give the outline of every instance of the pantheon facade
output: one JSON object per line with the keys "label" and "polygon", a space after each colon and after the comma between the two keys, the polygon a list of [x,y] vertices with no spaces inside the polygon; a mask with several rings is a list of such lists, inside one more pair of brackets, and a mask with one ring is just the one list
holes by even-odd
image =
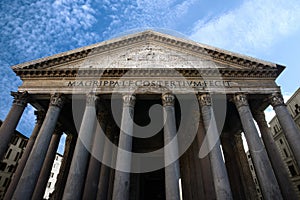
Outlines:
{"label": "pantheon facade", "polygon": [[300,134],[285,105],[280,88],[275,81],[285,67],[277,64],[234,53],[173,36],[149,30],[120,37],[89,46],[13,66],[13,70],[24,82],[18,89],[10,94],[15,97],[10,110],[0,129],[0,157],[5,154],[12,135],[27,104],[31,104],[36,110],[36,124],[24,153],[8,189],[4,199],[42,199],[62,133],[67,134],[62,164],[54,192],[50,199],[150,200],[155,199],[177,200],[212,199],[258,199],[254,181],[251,175],[241,136],[244,134],[255,169],[263,198],[268,200],[281,199],[298,199],[289,178],[287,168],[281,159],[264,116],[264,111],[270,104],[274,109],[297,162],[300,166]]}

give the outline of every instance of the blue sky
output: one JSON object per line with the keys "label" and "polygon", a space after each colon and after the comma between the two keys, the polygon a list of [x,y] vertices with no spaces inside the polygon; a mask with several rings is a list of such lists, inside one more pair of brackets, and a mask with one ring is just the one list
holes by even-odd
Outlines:
{"label": "blue sky", "polygon": [[[0,1],[0,69],[0,119],[4,120],[10,108],[12,101],[9,91],[16,91],[21,82],[13,73],[10,66],[27,61],[103,41],[127,31],[146,27],[173,30],[192,40],[202,43],[273,62],[286,65],[286,69],[277,80],[278,84],[282,86],[282,91],[287,98],[300,86],[298,60],[300,53],[300,0],[237,0],[225,1],[217,0],[213,1],[209,0],[100,0],[93,1],[85,0],[21,0]],[[17,129],[28,136],[34,127],[33,108],[28,106]]]}

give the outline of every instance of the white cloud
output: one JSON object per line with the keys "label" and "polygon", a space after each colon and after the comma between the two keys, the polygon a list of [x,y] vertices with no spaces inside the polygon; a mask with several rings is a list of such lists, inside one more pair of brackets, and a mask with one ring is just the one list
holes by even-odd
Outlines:
{"label": "white cloud", "polygon": [[154,0],[138,0],[133,2],[122,4],[117,1],[108,1],[106,0],[103,7],[112,14],[111,15],[112,20],[106,30],[103,34],[104,38],[107,37],[118,34],[121,32],[126,31],[133,29],[147,27],[162,27],[171,29],[176,26],[179,20],[184,20],[184,17],[188,10],[197,0],[183,0],[179,1],[173,0],[162,1]]}
{"label": "white cloud", "polygon": [[[13,100],[10,96],[10,91],[16,91],[21,82],[9,67],[14,64],[42,57],[77,47],[86,45],[98,41],[99,37],[92,29],[97,20],[94,16],[96,12],[89,1],[57,0],[53,2],[42,0],[38,0],[34,2],[12,0],[8,3],[2,3],[0,13],[0,67],[1,65],[0,75],[1,79],[0,84],[1,95],[0,96],[0,119],[4,120],[9,110]],[[24,112],[18,127],[19,131],[29,136],[34,126],[35,118],[32,112],[34,108],[28,107]]]}
{"label": "white cloud", "polygon": [[[0,24],[1,45],[13,48],[15,55],[10,55],[15,62],[22,62],[26,60],[31,59],[64,51],[66,47],[77,47],[83,44],[86,45],[97,41],[99,38],[91,29],[97,20],[94,16],[96,12],[89,1],[85,2],[81,1],[57,0],[52,3],[45,0],[39,0],[29,4],[19,1],[12,2],[12,5],[8,4],[3,4],[3,7],[0,12],[1,19]],[[2,52],[0,52],[0,56],[2,57]]]}
{"label": "white cloud", "polygon": [[286,0],[252,0],[250,1],[246,1],[239,7],[233,10],[207,22],[200,20],[196,23],[191,35],[191,39],[208,44],[233,51],[254,55],[258,52],[262,52],[269,48],[278,40],[282,37],[289,35],[300,29],[300,1],[296,0],[284,1]]}

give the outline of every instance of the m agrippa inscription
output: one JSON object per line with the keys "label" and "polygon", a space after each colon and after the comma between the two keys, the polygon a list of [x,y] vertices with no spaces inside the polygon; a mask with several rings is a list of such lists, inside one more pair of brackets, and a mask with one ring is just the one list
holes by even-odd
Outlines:
{"label": "m agrippa inscription", "polygon": [[78,80],[74,81],[70,81],[66,82],[67,87],[89,87],[95,88],[110,87],[114,88],[121,87],[158,87],[179,88],[197,88],[218,87],[231,87],[231,81],[217,80]]}

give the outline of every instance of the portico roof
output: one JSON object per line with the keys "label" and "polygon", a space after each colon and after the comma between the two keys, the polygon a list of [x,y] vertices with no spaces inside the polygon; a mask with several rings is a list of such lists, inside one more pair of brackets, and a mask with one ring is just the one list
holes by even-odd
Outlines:
{"label": "portico roof", "polygon": [[[76,69],[80,67],[86,68],[85,67],[101,69],[116,68],[145,68],[136,65],[134,61],[142,61],[143,59],[153,63],[154,59],[161,61],[165,55],[171,56],[178,61],[180,54],[185,54],[189,56],[186,61],[190,62],[179,67],[180,68],[211,68],[207,66],[207,62],[211,62],[219,64],[216,68],[223,68],[239,70],[270,70],[277,73],[273,74],[277,76],[283,71],[284,66],[247,56],[195,42],[191,40],[176,37],[162,33],[150,30],[141,32],[136,33],[105,41],[92,45],[57,54],[52,56],[47,57],[27,62],[12,66],[12,68],[16,74],[22,76],[24,71],[41,70],[45,70],[49,71],[61,69]],[[95,63],[87,62],[85,61],[96,56],[102,56],[102,61],[104,57],[111,60],[118,60],[119,63],[107,63],[95,65]],[[178,68],[178,65],[171,65],[165,68]],[[81,61],[81,65],[72,65],[78,61]],[[159,46],[162,49],[154,49],[153,46]],[[168,50],[165,52],[160,51],[165,49]],[[206,61],[203,63],[199,63],[199,61]],[[120,54],[120,51],[127,52]],[[149,54],[152,58],[146,57]],[[195,64],[195,59],[198,62]],[[113,55],[116,57],[111,57]]]}

